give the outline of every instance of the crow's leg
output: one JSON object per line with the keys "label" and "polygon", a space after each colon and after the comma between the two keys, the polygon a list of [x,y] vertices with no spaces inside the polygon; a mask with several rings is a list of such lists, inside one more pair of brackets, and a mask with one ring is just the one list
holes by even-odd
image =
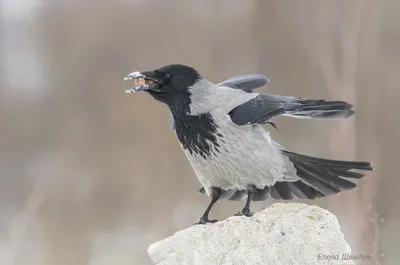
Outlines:
{"label": "crow's leg", "polygon": [[244,215],[245,216],[250,217],[254,214],[250,211],[250,206],[251,200],[254,194],[256,194],[256,187],[253,185],[249,185],[246,190],[247,190],[247,199],[246,203],[244,207],[241,211],[236,213],[235,216],[240,216]]}
{"label": "crow's leg", "polygon": [[211,197],[212,197],[211,201],[209,205],[201,217],[199,221],[200,222],[195,223],[195,225],[199,224],[214,223],[218,221],[216,220],[209,220],[208,216],[210,211],[215,203],[217,202],[220,197],[221,193],[221,189],[217,187],[212,187],[211,190]]}

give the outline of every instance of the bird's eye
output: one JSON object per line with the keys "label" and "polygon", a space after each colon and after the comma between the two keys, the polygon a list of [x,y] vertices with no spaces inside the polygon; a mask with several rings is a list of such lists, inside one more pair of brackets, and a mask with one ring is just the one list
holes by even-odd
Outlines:
{"label": "bird's eye", "polygon": [[165,72],[164,77],[168,79],[171,78],[171,74],[170,73],[166,73]]}

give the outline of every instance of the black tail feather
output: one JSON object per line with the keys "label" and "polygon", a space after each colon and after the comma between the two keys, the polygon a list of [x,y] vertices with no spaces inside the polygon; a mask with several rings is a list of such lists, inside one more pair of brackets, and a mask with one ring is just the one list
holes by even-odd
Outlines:
{"label": "black tail feather", "polygon": [[292,161],[295,160],[304,162],[309,163],[315,163],[319,165],[323,165],[329,168],[341,169],[352,170],[350,169],[363,170],[372,170],[371,163],[367,162],[353,161],[349,161],[331,160],[327,159],[308,156],[291,152],[287,151],[282,151],[282,153],[289,157]]}
{"label": "black tail feather", "polygon": [[360,173],[351,171],[352,170],[372,170],[371,163],[367,162],[353,161],[344,161],[334,160],[312,157],[287,151],[282,151],[283,154],[286,155],[293,164],[296,169],[301,182],[305,184],[314,190],[317,197],[332,195],[344,190],[349,190],[355,188],[356,184],[346,179],[346,178],[355,179],[360,179],[364,177],[364,175]]}
{"label": "black tail feather", "polygon": [[322,167],[317,167],[317,165],[310,165],[297,161],[295,167],[297,170],[297,175],[305,182],[310,186],[312,186],[318,190],[322,191],[326,189],[333,191],[335,194],[341,190],[346,190],[351,189],[355,187],[355,183],[340,178],[338,174],[330,174],[328,170]]}
{"label": "black tail feather", "polygon": [[336,169],[333,168],[328,170],[330,173],[331,174],[341,175],[342,177],[356,179],[360,179],[364,177],[364,175],[360,173],[356,172],[349,171],[345,171]]}
{"label": "black tail feather", "polygon": [[295,181],[297,182],[290,182],[289,185],[290,186],[292,191],[295,196],[301,199],[315,199],[317,196],[314,189],[311,187],[300,181]]}
{"label": "black tail feather", "polygon": [[289,186],[287,182],[277,182],[274,186],[274,187],[279,195],[280,198],[278,199],[288,200],[293,199],[293,193],[290,191]]}

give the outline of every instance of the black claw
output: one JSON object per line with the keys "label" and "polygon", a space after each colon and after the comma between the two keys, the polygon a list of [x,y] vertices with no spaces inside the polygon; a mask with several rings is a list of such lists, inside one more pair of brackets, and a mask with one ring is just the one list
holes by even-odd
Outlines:
{"label": "black claw", "polygon": [[193,224],[196,225],[203,225],[209,223],[215,223],[219,221],[215,219],[213,220],[209,220],[208,217],[204,216],[202,216],[199,221],[199,222]]}
{"label": "black claw", "polygon": [[236,216],[244,216],[249,217],[253,216],[253,213],[249,211],[244,211],[246,212],[238,212],[233,215]]}
{"label": "black claw", "polygon": [[253,213],[249,211],[245,211],[247,212],[243,212],[242,214],[247,217],[249,217],[253,216]]}

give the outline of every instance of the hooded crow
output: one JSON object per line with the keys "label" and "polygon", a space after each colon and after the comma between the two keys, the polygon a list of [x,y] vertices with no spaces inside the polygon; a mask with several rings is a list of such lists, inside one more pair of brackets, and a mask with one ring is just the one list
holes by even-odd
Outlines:
{"label": "hooded crow", "polygon": [[360,179],[365,175],[351,170],[372,170],[371,163],[365,162],[329,160],[287,151],[272,139],[262,124],[271,123],[270,119],[277,116],[285,116],[304,119],[343,119],[355,114],[351,104],[341,101],[313,100],[295,97],[255,93],[254,89],[266,85],[269,80],[262,75],[254,74],[235,77],[216,85],[202,77],[198,71],[189,66],[174,63],[152,71],[130,73],[124,80],[135,79],[135,87],[125,91],[128,93],[145,91],[155,99],[167,105],[171,113],[171,125],[183,150],[192,166],[201,185],[200,193],[211,197],[211,202],[197,224],[203,224],[217,221],[208,219],[209,213],[214,204],[220,199],[237,200],[246,200],[244,208],[234,215],[251,216],[250,205],[251,201],[261,201],[270,198],[288,200],[295,198],[306,199],[313,199],[335,194],[343,190],[353,189],[357,185],[348,179]]}

